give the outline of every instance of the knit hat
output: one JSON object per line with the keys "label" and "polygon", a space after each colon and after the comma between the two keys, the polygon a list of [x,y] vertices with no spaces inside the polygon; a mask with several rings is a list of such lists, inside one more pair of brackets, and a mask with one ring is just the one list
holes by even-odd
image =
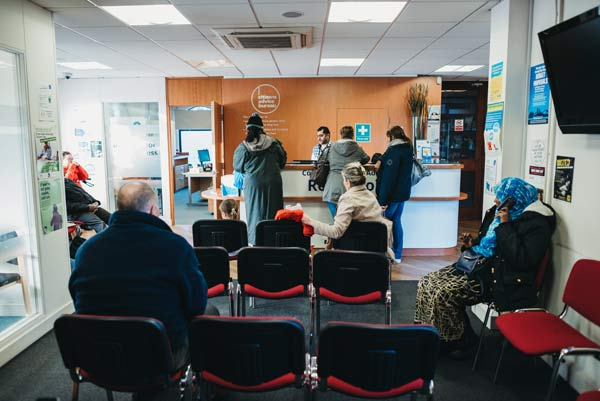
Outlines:
{"label": "knit hat", "polygon": [[263,123],[261,118],[257,112],[254,112],[250,117],[246,125],[246,129],[252,126],[257,127],[262,129],[263,127]]}

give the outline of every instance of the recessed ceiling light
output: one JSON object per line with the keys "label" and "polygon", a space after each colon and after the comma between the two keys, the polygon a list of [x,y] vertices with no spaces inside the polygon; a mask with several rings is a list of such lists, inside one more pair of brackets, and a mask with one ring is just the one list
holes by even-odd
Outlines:
{"label": "recessed ceiling light", "polygon": [[371,2],[363,1],[361,2],[332,2],[329,13],[328,22],[340,22],[344,23],[351,22],[386,23],[393,22],[406,4],[406,1],[394,2]]}
{"label": "recessed ceiling light", "polygon": [[56,64],[58,64],[71,69],[82,70],[105,69],[112,69],[112,68],[103,64],[96,62],[60,62]]}
{"label": "recessed ceiling light", "polygon": [[464,65],[466,66],[462,66],[458,69],[455,71],[462,72],[470,72],[479,69],[483,67],[483,65]]}
{"label": "recessed ceiling light", "polygon": [[300,17],[304,15],[304,13],[300,11],[289,11],[282,13],[283,14],[281,15],[287,18],[296,18]]}
{"label": "recessed ceiling light", "polygon": [[320,65],[324,67],[345,66],[353,67],[354,66],[360,66],[363,62],[365,58],[322,58]]}
{"label": "recessed ceiling light", "polygon": [[463,66],[461,65],[446,65],[436,70],[435,72],[452,72],[456,71]]}
{"label": "recessed ceiling light", "polygon": [[126,24],[134,26],[151,25],[183,25],[191,23],[172,5],[139,5],[137,6],[106,6],[101,8]]}
{"label": "recessed ceiling light", "polygon": [[215,60],[193,61],[187,61],[196,68],[206,68],[225,67],[232,66],[232,63],[230,61],[223,59],[219,59]]}

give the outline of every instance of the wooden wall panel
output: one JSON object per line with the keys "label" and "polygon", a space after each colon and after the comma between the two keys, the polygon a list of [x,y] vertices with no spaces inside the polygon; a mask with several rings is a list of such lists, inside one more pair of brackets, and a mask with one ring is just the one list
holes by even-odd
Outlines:
{"label": "wooden wall panel", "polygon": [[222,101],[222,83],[223,79],[220,77],[209,77],[205,78],[166,78],[167,102],[167,106],[209,106],[213,100],[221,104]]}
{"label": "wooden wall panel", "polygon": [[[367,110],[378,109],[375,113],[377,121],[372,121],[372,143],[363,145],[368,154],[385,151],[385,132],[387,128],[396,125],[403,125],[410,137],[411,129],[410,113],[406,101],[406,97],[410,86],[416,83],[426,83],[429,87],[429,104],[441,104],[441,85],[436,84],[436,77],[402,78],[351,78],[284,78],[262,79],[232,79],[222,80],[222,93],[224,109],[224,156],[226,173],[231,173],[233,153],[235,149],[245,136],[245,124],[248,118],[255,110],[252,104],[253,91],[260,85],[271,85],[276,88],[279,94],[279,105],[276,110],[268,114],[261,113],[266,132],[281,140],[288,154],[288,160],[301,159],[310,159],[311,150],[316,143],[316,129],[322,125],[328,126],[332,132],[332,140],[338,139],[338,129],[352,120],[352,109],[356,109],[356,119],[362,119],[366,115],[373,115]],[[275,93],[272,88],[262,87],[267,95]]]}

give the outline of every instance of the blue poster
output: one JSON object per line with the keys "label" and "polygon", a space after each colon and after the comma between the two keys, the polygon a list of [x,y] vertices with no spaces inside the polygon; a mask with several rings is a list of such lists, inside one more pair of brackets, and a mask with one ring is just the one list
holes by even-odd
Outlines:
{"label": "blue poster", "polygon": [[535,66],[531,67],[529,92],[528,111],[528,124],[548,124],[550,90],[547,76],[545,64],[540,64]]}
{"label": "blue poster", "polygon": [[491,152],[493,153],[501,150],[501,139],[503,120],[504,102],[497,102],[499,103],[488,104],[486,117],[484,131],[484,138],[486,155]]}
{"label": "blue poster", "polygon": [[369,123],[355,123],[356,142],[370,142],[371,140],[371,124]]}

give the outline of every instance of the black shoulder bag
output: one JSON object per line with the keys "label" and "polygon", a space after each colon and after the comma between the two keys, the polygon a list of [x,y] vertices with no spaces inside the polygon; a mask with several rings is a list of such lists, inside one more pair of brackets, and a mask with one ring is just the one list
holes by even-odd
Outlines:
{"label": "black shoulder bag", "polygon": [[330,164],[328,160],[328,155],[330,147],[331,146],[327,146],[321,154],[316,162],[314,167],[310,175],[310,179],[314,181],[318,186],[323,187],[325,186],[330,169]]}

